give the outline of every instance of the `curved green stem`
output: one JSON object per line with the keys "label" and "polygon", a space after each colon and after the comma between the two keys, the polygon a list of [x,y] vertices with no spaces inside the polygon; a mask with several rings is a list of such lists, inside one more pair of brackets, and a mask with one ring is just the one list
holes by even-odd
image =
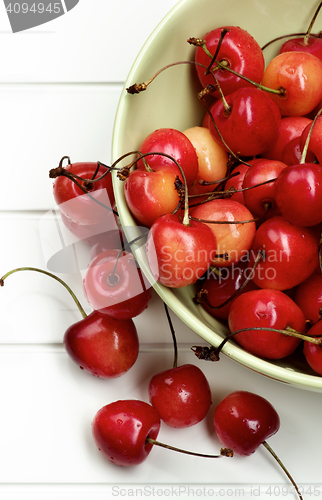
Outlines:
{"label": "curved green stem", "polygon": [[19,271],[35,271],[46,275],[49,276],[57,281],[63,285],[70,294],[75,302],[83,318],[86,318],[87,316],[84,310],[76,296],[69,286],[62,279],[51,273],[47,271],[38,268],[30,267],[21,267],[12,270],[8,272],[0,278],[0,286],[4,286],[4,282],[7,277]]}

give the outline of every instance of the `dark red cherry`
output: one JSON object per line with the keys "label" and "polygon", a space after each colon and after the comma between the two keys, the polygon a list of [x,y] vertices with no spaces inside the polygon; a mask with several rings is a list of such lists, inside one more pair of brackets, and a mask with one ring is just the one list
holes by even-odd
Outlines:
{"label": "dark red cherry", "polygon": [[149,396],[150,402],[158,412],[161,418],[167,425],[177,428],[182,428],[192,426],[204,419],[208,412],[211,404],[211,392],[208,381],[203,373],[197,366],[190,364],[187,364],[169,369],[159,373],[153,376],[149,384]]}
{"label": "dark red cherry", "polygon": [[122,466],[133,466],[142,463],[148,456],[151,451],[153,444],[147,442],[148,437],[156,439],[160,426],[160,418],[156,410],[150,404],[137,400],[119,400],[105,406],[98,411],[95,416],[92,423],[92,430],[94,441],[101,453],[110,461],[115,464]]}
{"label": "dark red cherry", "polygon": [[236,391],[225,397],[215,409],[214,418],[214,426],[219,439],[223,445],[232,449],[236,454],[245,456],[250,455],[255,452],[260,445],[279,430],[280,424],[280,420],[276,411],[268,401],[259,395],[245,391]]}

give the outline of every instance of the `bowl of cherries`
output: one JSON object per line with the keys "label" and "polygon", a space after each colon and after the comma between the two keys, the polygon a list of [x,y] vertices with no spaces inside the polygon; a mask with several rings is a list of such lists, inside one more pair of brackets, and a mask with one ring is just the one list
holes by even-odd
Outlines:
{"label": "bowl of cherries", "polygon": [[279,381],[314,391],[322,391],[322,361],[321,332],[322,283],[320,245],[322,222],[322,120],[319,116],[322,100],[322,41],[319,35],[319,1],[309,0],[291,8],[288,1],[268,0],[233,2],[182,0],[170,12],[154,31],[141,50],[127,78],[116,115],[112,147],[113,184],[117,210],[128,243],[145,277],[161,298],[183,322],[201,337],[200,345],[192,347],[199,358],[218,360],[221,352],[247,367]]}

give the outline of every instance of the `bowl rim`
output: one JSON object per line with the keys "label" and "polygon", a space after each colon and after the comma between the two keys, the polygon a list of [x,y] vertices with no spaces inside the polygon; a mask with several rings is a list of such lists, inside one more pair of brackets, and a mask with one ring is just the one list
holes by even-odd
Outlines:
{"label": "bowl rim", "polygon": [[[318,392],[322,392],[322,376],[302,373],[289,367],[279,366],[268,360],[260,358],[249,353],[235,343],[227,342],[221,352],[241,365],[276,381],[300,388]],[[192,317],[188,308],[181,303],[172,290],[155,281],[148,266],[145,256],[144,247],[132,248],[132,250],[143,272],[153,287],[157,294],[178,317],[202,339],[215,347],[221,342],[222,337],[203,322],[202,318]],[[135,80],[135,75],[146,52],[154,40],[171,17],[192,0],[181,0],[168,12],[155,28],[145,42],[136,57],[128,74],[121,92],[114,121],[111,152],[112,162],[117,161],[118,138],[122,132],[122,118],[129,102],[126,98],[127,94],[126,90]],[[117,177],[115,170],[112,175],[116,206],[122,208],[119,212],[119,217],[127,238],[131,239],[139,234],[135,232],[134,220],[126,205],[123,190],[123,184]],[[129,230],[132,225],[133,229]]]}

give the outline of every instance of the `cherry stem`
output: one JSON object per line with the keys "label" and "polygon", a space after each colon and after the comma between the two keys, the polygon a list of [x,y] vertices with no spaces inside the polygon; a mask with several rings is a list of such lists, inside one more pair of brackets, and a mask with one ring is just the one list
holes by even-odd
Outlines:
{"label": "cherry stem", "polygon": [[207,67],[201,64],[194,61],[177,61],[177,62],[169,64],[159,70],[149,79],[142,83],[138,84],[134,84],[127,88],[126,87],[126,91],[130,94],[137,94],[141,92],[146,90],[149,85],[154,81],[154,79],[164,71],[172,67],[179,65],[185,64],[196,65],[201,66],[207,70]]}
{"label": "cherry stem", "polygon": [[216,348],[212,348],[212,356],[214,357],[213,361],[219,360],[219,354],[222,349],[227,342],[233,337],[238,334],[249,331],[267,331],[279,333],[283,334],[287,336],[292,336],[300,339],[306,341],[310,342],[317,345],[322,345],[322,337],[315,337],[308,335],[302,333],[295,330],[289,326],[284,329],[276,329],[268,327],[250,327],[237,330],[233,332],[230,332]]}
{"label": "cherry stem", "polygon": [[205,223],[206,224],[243,224],[255,222],[259,219],[251,219],[242,221],[214,220],[210,220],[202,219],[191,216],[189,216],[190,220],[192,220]]}
{"label": "cherry stem", "polygon": [[22,268],[17,268],[10,271],[0,278],[0,286],[4,286],[4,280],[10,275],[19,271],[35,271],[46,275],[49,276],[57,281],[63,285],[67,290],[68,291],[75,302],[83,318],[86,318],[87,316],[84,310],[76,296],[69,286],[62,279],[55,275],[47,271],[38,268],[28,267],[20,267]]}
{"label": "cherry stem", "polygon": [[312,29],[317,17],[320,10],[322,6],[322,2],[321,0],[313,16],[307,31],[303,41],[303,45],[308,45],[309,41],[309,39]]}
{"label": "cherry stem", "polygon": [[259,250],[256,257],[255,261],[250,274],[239,288],[225,301],[221,304],[217,306],[211,305],[207,296],[207,290],[201,289],[199,293],[193,299],[195,303],[200,303],[205,302],[209,308],[214,310],[218,310],[225,306],[235,298],[246,286],[250,280],[252,280],[256,268],[261,259],[264,257],[265,253],[263,250]]}
{"label": "cherry stem", "polygon": [[300,165],[301,164],[305,163],[306,159],[307,152],[309,147],[309,144],[313,130],[317,120],[321,114],[322,112],[322,107],[317,113],[310,127],[308,135],[306,139],[304,147],[302,153],[300,161]]}
{"label": "cherry stem", "polygon": [[303,500],[303,498],[296,483],[291,475],[282,462],[270,446],[267,442],[268,441],[265,441],[262,443],[267,450],[268,450],[271,455],[277,462],[282,469],[290,480],[296,491],[300,499]]}
{"label": "cherry stem", "polygon": [[230,30],[226,27],[221,30],[220,36],[216,49],[215,53],[205,73],[205,75],[209,74],[210,71],[213,64],[217,57],[222,44],[224,37]]}
{"label": "cherry stem", "polygon": [[[288,34],[277,37],[263,45],[261,48],[263,50],[275,42],[282,40],[286,38],[290,38],[295,37],[304,36],[308,33],[299,32],[301,33],[296,33]],[[310,37],[317,38],[321,38],[320,34],[314,34],[310,33]]]}
{"label": "cherry stem", "polygon": [[[213,185],[216,184],[223,183],[240,174],[240,172],[234,172],[222,178],[217,180],[211,181],[199,180],[198,183],[203,186]],[[198,194],[196,195],[191,195],[196,197],[201,195]],[[190,195],[189,196],[190,198]]]}
{"label": "cherry stem", "polygon": [[204,99],[204,95],[202,93],[201,96],[201,100],[207,112],[216,131],[220,139],[227,150],[232,156],[233,157],[241,163],[245,164],[249,167],[249,164],[240,158],[237,154],[233,152],[224,139],[220,131],[208,106]]}
{"label": "cherry stem", "polygon": [[146,443],[159,446],[167,449],[185,454],[201,457],[206,458],[220,458],[224,456],[225,457],[232,457],[233,455],[233,450],[232,450],[228,448],[222,448],[219,455],[204,454],[185,450],[169,445],[160,442],[153,439],[147,436]]}
{"label": "cherry stem", "polygon": [[167,305],[164,302],[164,306],[166,314],[171,332],[173,341],[174,351],[174,357],[173,368],[176,368],[177,366],[178,353],[176,337],[175,332],[171,318],[169,312]]}
{"label": "cherry stem", "polygon": [[231,68],[222,63],[217,60],[215,62],[218,67],[222,69],[226,70],[230,72],[236,76],[243,79],[257,88],[266,92],[275,94],[283,96],[285,95],[285,89],[281,88],[279,89],[275,89],[269,88],[248,78],[245,76],[235,71]]}

